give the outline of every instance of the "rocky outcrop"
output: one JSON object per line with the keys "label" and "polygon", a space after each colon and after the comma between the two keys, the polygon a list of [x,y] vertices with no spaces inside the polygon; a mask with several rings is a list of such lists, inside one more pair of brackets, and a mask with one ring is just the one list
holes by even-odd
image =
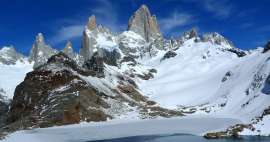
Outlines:
{"label": "rocky outcrop", "polygon": [[233,43],[221,35],[215,32],[215,33],[204,34],[202,37],[202,42],[211,42],[209,43],[215,44],[220,46],[222,51],[227,51],[235,54],[239,57],[242,57],[247,55],[248,54],[244,51],[240,49],[234,47]]}
{"label": "rocky outcrop", "polygon": [[86,60],[91,59],[92,55],[93,55],[96,43],[96,39],[89,34],[95,30],[97,26],[96,25],[96,19],[94,15],[92,15],[89,19],[86,27],[85,28],[84,33],[83,31],[82,47],[80,51],[80,55]]}
{"label": "rocky outcrop", "polygon": [[119,43],[119,47],[123,54],[126,54],[124,55],[136,58],[140,57],[142,53],[141,52],[145,47],[146,43],[145,39],[144,39],[138,34],[132,31],[126,31],[122,33],[118,36]]}
{"label": "rocky outcrop", "polygon": [[230,41],[226,39],[226,38],[219,34],[215,32],[214,33],[204,34],[202,37],[202,41],[205,42],[210,42],[214,44],[226,46],[232,48],[234,47],[233,43]]}
{"label": "rocky outcrop", "polygon": [[184,31],[183,38],[187,40],[190,39],[198,37],[198,34],[196,29],[194,28],[193,28],[189,31],[185,32]]}
{"label": "rocky outcrop", "polygon": [[75,54],[73,50],[72,43],[69,41],[68,41],[64,49],[63,48],[63,53],[64,53],[70,57],[70,58],[74,58],[74,54]]}
{"label": "rocky outcrop", "polygon": [[120,54],[117,48],[116,49],[117,45],[116,42],[112,33],[110,30],[100,25],[98,27],[96,24],[96,19],[94,15],[89,18],[89,20],[87,26],[86,25],[85,30],[83,33],[83,45],[80,51],[80,55],[84,58],[84,62],[85,61],[91,60],[94,55],[103,58],[104,62],[110,65],[117,66],[117,60],[120,59]]}
{"label": "rocky outcrop", "polygon": [[1,49],[0,50],[0,63],[8,65],[16,64],[17,61],[22,62],[24,62],[25,57],[21,54],[16,51],[14,47],[10,46],[12,47],[4,47]]}
{"label": "rocky outcrop", "polygon": [[161,34],[157,21],[156,16],[152,16],[147,6],[145,5],[143,5],[130,17],[128,25],[128,30],[131,31],[132,31],[140,35],[148,42],[152,41],[155,39],[159,38],[161,35]]}
{"label": "rocky outcrop", "polygon": [[255,128],[251,125],[239,124],[235,124],[237,125],[231,126],[227,129],[224,131],[215,132],[211,132],[204,134],[204,137],[207,139],[213,139],[228,138],[240,138],[240,137],[239,133],[243,131],[245,129],[255,130],[253,129]]}
{"label": "rocky outcrop", "polygon": [[166,52],[161,60],[163,60],[174,57],[178,54],[173,51],[169,51],[167,52]]}
{"label": "rocky outcrop", "polygon": [[243,57],[247,55],[246,52],[243,51],[243,50],[236,48],[230,48],[225,50],[231,52],[235,54],[239,57]]}
{"label": "rocky outcrop", "polygon": [[178,39],[176,39],[172,37],[171,39],[165,40],[164,41],[164,47],[167,49],[171,50],[175,50],[179,49],[179,48],[183,43],[183,41]]}
{"label": "rocky outcrop", "polygon": [[30,52],[29,60],[30,62],[34,62],[34,64],[33,68],[36,68],[46,63],[49,58],[53,55],[57,53],[57,50],[53,49],[48,45],[46,44],[42,33],[39,33],[36,37],[35,41],[32,48]]}
{"label": "rocky outcrop", "polygon": [[30,126],[47,127],[55,125],[60,125],[77,123],[81,121],[105,121],[109,116],[104,113],[102,110],[110,106],[103,100],[105,96],[98,91],[82,79],[81,76],[96,75],[91,71],[86,70],[80,67],[66,55],[60,52],[59,54],[52,56],[45,65],[40,66],[33,71],[27,74],[23,82],[16,87],[15,93],[8,115],[8,123],[15,127],[25,128]]}
{"label": "rocky outcrop", "polygon": [[75,52],[74,52],[71,41],[68,41],[65,47],[62,51],[62,52],[68,56],[68,57],[72,59],[80,66],[82,66],[84,62],[84,61],[83,57]]}
{"label": "rocky outcrop", "polygon": [[98,76],[96,77],[104,77],[104,58],[101,57],[97,54],[99,53],[95,53],[92,57],[92,58],[84,62],[84,63],[83,67],[91,71],[96,72],[94,73]]}
{"label": "rocky outcrop", "polygon": [[264,48],[263,53],[268,52],[266,51],[270,50],[270,41],[268,41]]}
{"label": "rocky outcrop", "polygon": [[4,92],[1,88],[0,90],[0,128],[4,126],[5,124],[6,126],[7,115],[9,107],[9,104],[5,97],[4,97],[2,93],[4,93]]}

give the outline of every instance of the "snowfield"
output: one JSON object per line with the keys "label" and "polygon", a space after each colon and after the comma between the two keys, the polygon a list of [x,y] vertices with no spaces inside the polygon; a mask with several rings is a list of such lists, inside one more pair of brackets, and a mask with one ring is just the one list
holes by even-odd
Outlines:
{"label": "snowfield", "polygon": [[84,123],[66,126],[38,129],[20,131],[13,133],[3,140],[3,142],[84,142],[94,140],[100,140],[117,138],[135,136],[151,135],[174,134],[186,134],[201,135],[208,131],[225,130],[229,126],[241,123],[241,121],[235,119],[218,117],[201,116],[193,117],[172,118],[168,119],[143,120],[133,121],[115,121],[92,123]]}
{"label": "snowfield", "polygon": [[[157,102],[163,107],[174,109],[182,109],[182,107],[190,107],[198,110],[194,114],[226,115],[232,118],[236,118],[246,122],[248,122],[256,116],[260,116],[265,108],[269,107],[270,96],[261,92],[266,79],[270,72],[270,63],[268,60],[270,53],[261,54],[261,49],[254,50],[249,55],[239,58],[233,53],[224,50],[232,47],[224,47],[208,42],[201,42],[197,43],[192,39],[185,42],[183,46],[176,50],[177,56],[164,60],[160,60],[164,57],[160,54],[150,60],[141,60],[140,62],[147,68],[155,68],[157,71],[153,79],[139,81],[139,86],[144,95]],[[201,110],[205,108],[208,112]]]}
{"label": "snowfield", "polygon": [[0,89],[3,89],[4,91],[4,96],[8,99],[12,99],[13,97],[16,86],[24,80],[26,73],[27,73],[33,70],[33,64],[31,64],[27,61],[23,62],[19,62],[19,61],[14,65],[5,65],[0,63]]}

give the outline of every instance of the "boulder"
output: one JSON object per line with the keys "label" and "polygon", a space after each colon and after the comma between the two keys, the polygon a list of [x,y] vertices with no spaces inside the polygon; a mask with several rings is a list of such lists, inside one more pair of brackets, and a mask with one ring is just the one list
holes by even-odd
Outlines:
{"label": "boulder", "polygon": [[162,59],[163,60],[174,57],[178,54],[173,51],[169,51],[165,53]]}

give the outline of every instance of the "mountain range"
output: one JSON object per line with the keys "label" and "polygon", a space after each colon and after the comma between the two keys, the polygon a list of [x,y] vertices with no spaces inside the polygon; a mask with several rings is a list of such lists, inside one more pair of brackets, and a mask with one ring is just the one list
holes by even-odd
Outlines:
{"label": "mountain range", "polygon": [[206,133],[204,137],[213,138],[240,135],[269,135],[270,119],[270,51],[270,42],[263,48],[261,47],[247,51],[239,49],[230,41],[218,33],[207,33],[200,36],[194,28],[177,38],[169,39],[164,38],[160,30],[156,16],[152,14],[146,5],[142,5],[129,19],[127,30],[119,34],[115,34],[105,27],[97,23],[95,15],[90,16],[83,32],[81,48],[79,53],[74,52],[71,41],[67,41],[66,47],[59,51],[47,44],[42,33],[37,34],[28,58],[17,52],[14,47],[3,47],[0,52],[0,136],[19,130],[31,128],[40,128],[85,122],[93,122],[117,120],[135,120],[193,116],[207,116],[233,118],[243,122],[232,126],[228,125],[225,130]]}

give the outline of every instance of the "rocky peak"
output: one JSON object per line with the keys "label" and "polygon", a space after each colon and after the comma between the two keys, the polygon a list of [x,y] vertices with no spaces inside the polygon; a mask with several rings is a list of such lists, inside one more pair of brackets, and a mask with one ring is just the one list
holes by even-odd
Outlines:
{"label": "rocky peak", "polygon": [[33,46],[30,52],[29,62],[30,60],[30,62],[34,62],[34,68],[35,68],[47,62],[48,58],[49,58],[53,55],[57,53],[57,50],[53,49],[48,45],[45,42],[44,37],[42,33],[38,33],[38,36],[37,34],[34,44],[33,42]]}
{"label": "rocky peak", "polygon": [[68,41],[64,49],[63,50],[64,53],[70,57],[72,57],[74,54],[71,41]]}
{"label": "rocky peak", "polygon": [[232,42],[228,40],[224,37],[218,33],[214,32],[215,33],[204,34],[202,37],[202,41],[205,42],[209,42],[220,45],[225,46],[231,48],[233,48],[234,47]]}
{"label": "rocky peak", "polygon": [[105,60],[106,63],[112,63],[110,62],[106,62],[110,60],[116,61],[116,55],[118,59],[118,55],[116,52],[117,49],[116,48],[117,46],[116,39],[112,32],[107,28],[101,25],[96,26],[96,20],[95,16],[91,16],[89,19],[88,25],[86,27],[83,33],[83,40],[82,47],[80,50],[80,55],[83,57],[84,61],[87,61],[92,59],[93,55],[97,52],[98,54],[94,56],[100,56],[101,58],[106,57],[110,58],[109,60]]}
{"label": "rocky peak", "polygon": [[184,36],[185,39],[189,39],[196,38],[198,36],[197,31],[195,28],[193,28],[189,31],[185,32],[183,36]]}
{"label": "rocky peak", "polygon": [[0,50],[0,63],[7,64],[7,65],[14,64],[18,61],[19,61],[23,62],[24,56],[16,51],[14,47],[12,46],[8,47],[4,47],[1,49]]}
{"label": "rocky peak", "polygon": [[40,43],[45,44],[44,37],[42,33],[38,33],[38,35],[36,37],[36,43],[42,44]]}
{"label": "rocky peak", "polygon": [[133,16],[130,17],[128,25],[128,29],[129,31],[133,31],[138,34],[140,35],[148,42],[153,41],[151,40],[155,39],[161,35],[160,31],[156,18],[156,16],[152,16],[147,6],[146,5],[142,5],[133,15]]}
{"label": "rocky peak", "polygon": [[96,23],[96,19],[95,15],[91,15],[93,16],[90,16],[87,24],[87,29],[91,31],[92,31],[97,27]]}

